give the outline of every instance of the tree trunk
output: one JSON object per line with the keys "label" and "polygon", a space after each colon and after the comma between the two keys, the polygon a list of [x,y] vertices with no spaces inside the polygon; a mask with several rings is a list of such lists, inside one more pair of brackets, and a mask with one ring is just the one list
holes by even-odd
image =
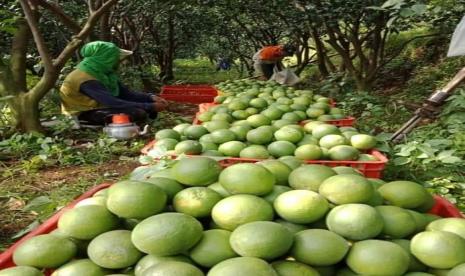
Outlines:
{"label": "tree trunk", "polygon": [[38,105],[32,97],[27,93],[22,93],[10,101],[10,106],[13,107],[12,110],[14,122],[16,129],[23,132],[42,132],[42,128],[39,120],[40,116]]}
{"label": "tree trunk", "polygon": [[311,33],[312,38],[315,44],[315,48],[317,56],[317,63],[320,73],[323,78],[325,78],[329,76],[329,72],[327,66],[326,59],[327,59],[326,55],[326,51],[325,47],[318,34],[316,30],[312,30]]}

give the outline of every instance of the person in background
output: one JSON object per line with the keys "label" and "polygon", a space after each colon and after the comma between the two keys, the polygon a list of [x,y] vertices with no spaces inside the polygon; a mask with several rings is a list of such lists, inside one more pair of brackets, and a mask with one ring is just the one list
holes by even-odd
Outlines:
{"label": "person in background", "polygon": [[275,66],[280,72],[282,69],[282,62],[283,58],[288,56],[292,56],[296,50],[295,46],[288,44],[284,44],[286,45],[268,46],[264,47],[254,54],[253,59],[255,74],[259,79],[264,80],[270,79],[274,72]]}
{"label": "person in background", "polygon": [[99,125],[105,125],[107,118],[114,114],[124,113],[130,116],[134,122],[142,122],[149,118],[153,119],[157,117],[157,112],[164,110],[167,106],[167,102],[163,99],[154,95],[132,91],[122,84],[119,80],[117,73],[118,67],[121,61],[133,53],[130,51],[121,49],[111,42],[97,41],[93,41],[83,46],[80,52],[83,59],[77,66],[75,70],[68,74],[63,83],[60,90],[60,94],[62,111],[65,115],[77,116],[78,120],[87,122],[88,124]]}
{"label": "person in background", "polygon": [[218,59],[217,68],[216,66],[216,71],[225,70],[225,71],[230,70],[231,66],[231,65],[228,58],[220,57]]}

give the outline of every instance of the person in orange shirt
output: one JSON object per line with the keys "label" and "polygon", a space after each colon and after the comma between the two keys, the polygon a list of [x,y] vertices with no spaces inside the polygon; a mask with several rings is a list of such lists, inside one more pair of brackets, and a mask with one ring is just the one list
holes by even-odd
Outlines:
{"label": "person in orange shirt", "polygon": [[253,58],[254,66],[255,73],[257,77],[262,80],[266,80],[270,79],[274,72],[274,69],[276,66],[279,71],[282,70],[282,64],[281,62],[284,57],[291,56],[293,55],[296,49],[294,45],[288,44],[284,44],[286,45],[268,46],[264,47],[254,54]]}

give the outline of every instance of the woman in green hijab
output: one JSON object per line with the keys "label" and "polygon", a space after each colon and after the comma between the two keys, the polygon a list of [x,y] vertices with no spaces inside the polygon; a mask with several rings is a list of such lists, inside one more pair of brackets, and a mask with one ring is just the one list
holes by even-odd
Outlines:
{"label": "woman in green hijab", "polygon": [[114,43],[101,41],[96,41],[84,45],[81,50],[82,61],[78,64],[76,69],[67,76],[60,90],[60,95],[62,103],[62,111],[64,114],[77,116],[79,120],[84,121],[91,124],[104,125],[107,117],[112,114],[125,113],[129,115],[134,121],[139,122],[143,121],[148,117],[155,118],[158,111],[165,110],[167,103],[161,98],[150,94],[135,92],[130,90],[120,83],[117,73],[119,62],[133,52],[118,48]]}

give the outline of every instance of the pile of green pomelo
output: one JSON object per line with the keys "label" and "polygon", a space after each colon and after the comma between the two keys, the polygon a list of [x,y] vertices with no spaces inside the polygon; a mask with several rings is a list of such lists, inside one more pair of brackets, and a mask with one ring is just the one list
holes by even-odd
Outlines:
{"label": "pile of green pomelo", "polygon": [[[374,148],[377,142],[374,136],[359,133],[355,127],[339,127],[324,122],[333,119],[340,119],[345,117],[339,108],[331,107],[330,99],[314,94],[309,90],[296,90],[291,87],[286,87],[267,82],[260,85],[260,82],[244,81],[230,82],[236,88],[243,92],[236,93],[230,92],[222,92],[226,95],[218,96],[215,101],[221,103],[196,116],[201,124],[180,124],[171,129],[164,129],[157,132],[155,136],[156,143],[149,155],[156,156],[161,152],[167,155],[177,155],[181,154],[235,157],[255,159],[279,158],[287,156],[294,156],[302,160],[372,161],[378,160],[368,152]],[[232,89],[227,83],[220,89]]]}
{"label": "pile of green pomelo", "polygon": [[57,230],[47,234],[34,237],[22,243],[14,252],[13,259],[17,267],[0,271],[0,275],[39,276],[45,268],[54,268],[53,276],[89,276],[112,275],[165,276],[301,276],[397,275],[418,276],[436,275],[465,276],[465,218],[442,218],[427,213],[434,204],[434,197],[421,185],[411,181],[385,181],[367,178],[351,167],[329,167],[305,164],[294,156],[281,160],[267,160],[257,163],[242,163],[223,168],[213,159],[206,157],[190,157],[174,161],[171,166],[155,172],[143,181],[127,180],[118,182],[81,202],[60,217]]}

